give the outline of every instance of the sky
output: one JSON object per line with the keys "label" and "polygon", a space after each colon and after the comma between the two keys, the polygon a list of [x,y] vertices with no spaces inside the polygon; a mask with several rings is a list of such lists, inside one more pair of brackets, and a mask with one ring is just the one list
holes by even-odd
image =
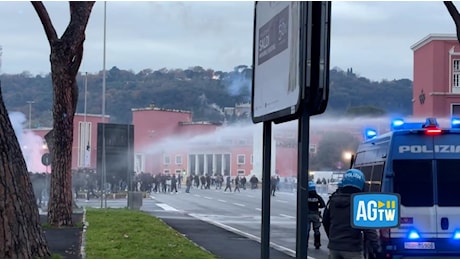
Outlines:
{"label": "sky", "polygon": [[[162,68],[173,69],[185,69],[195,66],[216,70],[231,71],[236,65],[252,65],[254,2],[250,1],[225,2],[219,1],[191,2],[149,1],[108,1],[106,7],[106,70],[115,66],[123,70],[131,70],[135,73],[145,69],[158,70]],[[413,53],[410,47],[430,34],[455,34],[455,25],[442,1],[376,2],[354,1],[333,1],[332,6],[331,31],[331,68],[337,67],[343,70],[350,68],[358,75],[375,81],[399,79],[413,79]],[[30,1],[0,1],[0,44],[2,48],[0,73],[15,74],[28,72],[33,75],[50,73],[49,53],[50,48],[40,21]],[[104,2],[99,1],[95,3],[87,26],[83,60],[79,72],[97,73],[103,69],[104,31]],[[62,35],[69,21],[68,1],[50,1],[45,3],[58,35]],[[454,2],[459,9],[460,2]]]}

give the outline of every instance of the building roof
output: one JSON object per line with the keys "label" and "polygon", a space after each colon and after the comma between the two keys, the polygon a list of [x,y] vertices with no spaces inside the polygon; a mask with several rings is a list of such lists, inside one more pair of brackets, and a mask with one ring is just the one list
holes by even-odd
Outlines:
{"label": "building roof", "polygon": [[[89,117],[95,117],[102,118],[102,114],[91,114],[87,113],[86,116]],[[73,115],[78,116],[85,116],[85,114],[83,113],[76,113]],[[103,117],[107,118],[110,118],[110,115],[106,115]]]}
{"label": "building roof", "polygon": [[202,121],[190,122],[185,122],[181,121],[183,122],[179,122],[179,125],[212,125],[219,126],[223,124],[219,122]]}
{"label": "building roof", "polygon": [[183,113],[187,113],[191,114],[191,111],[184,110],[172,109],[159,108],[154,106],[155,105],[150,105],[149,107],[143,108],[131,108],[132,113],[133,112],[140,111],[147,111],[152,110],[157,111],[174,112]]}
{"label": "building roof", "polygon": [[427,36],[420,40],[416,43],[411,46],[410,48],[414,51],[427,44],[432,41],[438,40],[457,40],[457,36],[454,34],[428,34]]}

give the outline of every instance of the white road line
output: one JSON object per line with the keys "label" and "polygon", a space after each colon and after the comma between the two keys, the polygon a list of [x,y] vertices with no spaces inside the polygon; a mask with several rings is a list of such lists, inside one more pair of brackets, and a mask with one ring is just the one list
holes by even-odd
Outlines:
{"label": "white road line", "polygon": [[[220,227],[229,231],[246,237],[252,240],[254,240],[260,243],[261,239],[258,237],[254,235],[244,232],[240,230],[221,223],[212,220],[206,217],[201,216],[193,214],[188,214],[191,216],[219,227]],[[277,244],[270,242],[270,246],[275,249],[279,251],[283,252],[293,257],[297,256],[295,251]],[[308,259],[314,259],[313,257],[307,256]]]}
{"label": "white road line", "polygon": [[282,203],[288,203],[288,201],[282,200],[278,200],[278,199],[275,201]]}
{"label": "white road line", "polygon": [[226,200],[218,199],[218,201],[223,202],[223,203],[228,202]]}
{"label": "white road line", "polygon": [[234,205],[244,207],[246,206],[244,204],[236,203],[231,203]]}
{"label": "white road line", "polygon": [[209,199],[213,199],[210,197],[204,196],[204,198]]}
{"label": "white road line", "polygon": [[178,210],[166,204],[162,203],[157,203],[156,205],[162,208],[166,211],[178,211]]}
{"label": "white road line", "polygon": [[278,214],[283,217],[291,218],[295,219],[296,217],[284,214]]}
{"label": "white road line", "polygon": [[262,210],[261,208],[255,208],[255,210],[259,211],[263,211]]}
{"label": "white road line", "polygon": [[250,195],[245,195],[250,198],[254,198],[256,196]]}
{"label": "white road line", "polygon": [[195,194],[193,195],[196,197],[201,197],[201,195]]}

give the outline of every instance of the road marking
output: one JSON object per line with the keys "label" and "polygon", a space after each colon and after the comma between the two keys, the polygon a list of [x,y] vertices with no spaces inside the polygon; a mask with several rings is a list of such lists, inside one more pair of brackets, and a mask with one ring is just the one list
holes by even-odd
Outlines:
{"label": "road marking", "polygon": [[[229,231],[243,236],[261,243],[261,239],[258,237],[249,233],[244,232],[240,230],[221,223],[219,222],[214,221],[206,217],[194,214],[188,214],[191,216],[219,227]],[[277,244],[270,242],[270,246],[275,249],[279,251],[283,252],[293,257],[297,256],[295,251]],[[308,259],[314,259],[313,257],[307,256]]]}
{"label": "road marking", "polygon": [[160,203],[156,204],[156,205],[162,208],[166,211],[178,211],[178,210],[166,204],[162,203]]}
{"label": "road marking", "polygon": [[254,198],[256,196],[250,195],[245,195],[250,198]]}
{"label": "road marking", "polygon": [[278,199],[275,201],[282,203],[288,203],[288,201],[282,200],[278,200]]}
{"label": "road marking", "polygon": [[279,214],[280,216],[288,218],[292,218],[295,219],[296,217],[284,214]]}
{"label": "road marking", "polygon": [[218,201],[223,202],[223,203],[228,202],[226,200],[218,199]]}
{"label": "road marking", "polygon": [[194,194],[195,197],[201,197],[201,195]]}
{"label": "road marking", "polygon": [[255,210],[260,211],[262,211],[261,208],[255,208]]}
{"label": "road marking", "polygon": [[204,196],[204,198],[209,199],[213,199],[210,197]]}
{"label": "road marking", "polygon": [[236,203],[231,203],[234,205],[244,207],[246,206],[244,204]]}

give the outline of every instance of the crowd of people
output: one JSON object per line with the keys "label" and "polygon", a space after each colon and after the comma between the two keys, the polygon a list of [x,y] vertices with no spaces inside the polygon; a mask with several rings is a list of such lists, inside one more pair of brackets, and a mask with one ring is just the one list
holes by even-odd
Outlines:
{"label": "crowd of people", "polygon": [[[321,246],[321,236],[320,227],[323,226],[329,241],[327,246],[330,258],[363,258],[365,253],[368,258],[381,258],[381,247],[377,231],[373,229],[356,229],[351,226],[351,195],[363,191],[365,180],[364,175],[361,171],[354,169],[346,171],[336,191],[330,195],[327,204],[317,192],[315,182],[310,181],[308,187],[308,202],[309,212],[308,217],[307,238],[313,228],[314,247],[318,250]],[[112,192],[132,190],[153,193],[177,193],[185,184],[185,192],[190,193],[192,189],[213,189],[234,192],[249,189],[258,189],[260,180],[253,174],[247,181],[246,176],[224,176],[220,174],[187,175],[159,173],[155,175],[147,173],[142,173],[134,176],[131,186],[126,182],[121,180],[106,183],[106,188],[108,193]],[[74,171],[72,177],[72,187],[75,193],[75,198],[79,198],[79,193],[84,192],[87,200],[93,197],[99,198],[101,187],[97,185],[98,181],[94,172],[82,171]],[[38,205],[43,206],[49,196],[50,174],[42,173],[29,173]],[[281,184],[280,176],[272,176],[270,180],[271,194],[274,197]],[[364,237],[366,241],[362,242]]]}

